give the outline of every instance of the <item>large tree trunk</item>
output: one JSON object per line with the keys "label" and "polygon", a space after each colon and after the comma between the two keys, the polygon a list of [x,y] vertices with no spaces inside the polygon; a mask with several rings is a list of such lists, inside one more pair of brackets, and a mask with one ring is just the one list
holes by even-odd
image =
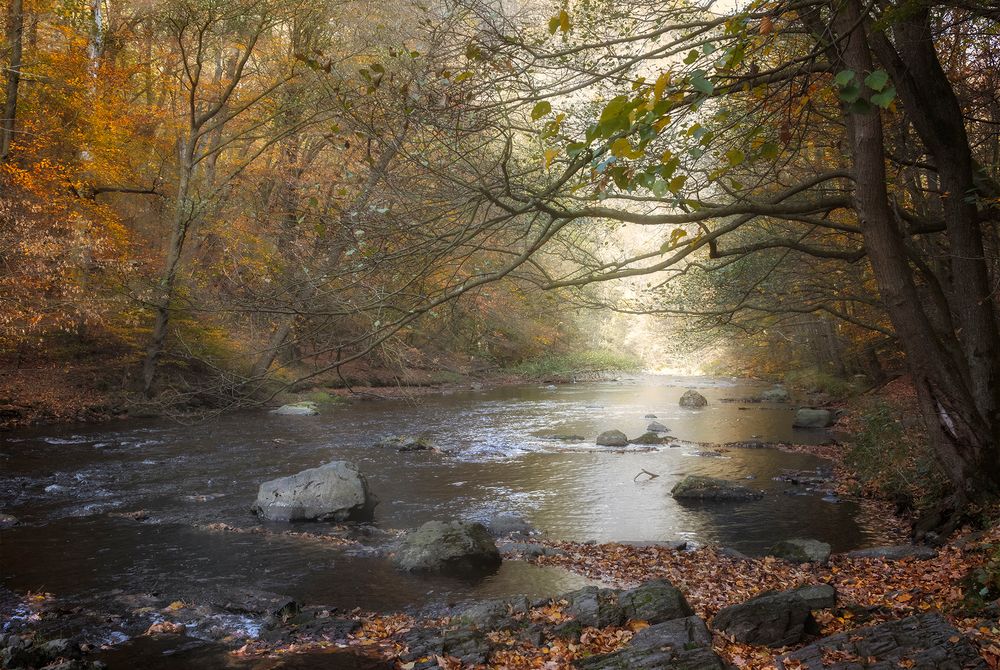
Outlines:
{"label": "large tree trunk", "polygon": [[894,26],[895,46],[878,30],[872,30],[872,45],[880,60],[891,74],[900,98],[917,132],[933,158],[945,195],[942,199],[949,249],[948,262],[952,279],[951,301],[958,328],[958,339],[964,353],[968,377],[976,408],[986,421],[1000,428],[1000,341],[977,207],[975,203],[976,184],[973,158],[960,104],[936,54],[927,9],[923,8],[909,13]]}
{"label": "large tree trunk", "polygon": [[9,11],[6,39],[10,49],[10,53],[6,79],[2,134],[0,138],[0,160],[6,160],[9,156],[14,135],[18,98],[20,75],[22,64],[23,8],[23,0],[12,0]]}
{"label": "large tree trunk", "polygon": [[[908,363],[925,411],[930,436],[942,464],[955,486],[957,504],[980,500],[996,494],[1000,476],[994,432],[990,423],[978,410],[973,388],[968,385],[969,375],[968,362],[952,355],[957,348],[945,339],[955,334],[937,334],[923,306],[907,260],[903,237],[892,214],[886,180],[883,130],[879,108],[869,105],[845,108],[855,174],[855,198],[866,248],[882,298],[907,357]],[[872,72],[874,67],[868,42],[861,23],[862,12],[856,0],[850,0],[841,8],[836,20],[843,66],[859,73]]]}

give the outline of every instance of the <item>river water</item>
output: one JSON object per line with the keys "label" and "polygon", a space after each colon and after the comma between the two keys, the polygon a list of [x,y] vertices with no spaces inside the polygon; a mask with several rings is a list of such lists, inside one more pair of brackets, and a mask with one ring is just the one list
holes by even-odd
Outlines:
{"label": "river water", "polygon": [[[524,593],[535,598],[556,595],[587,582],[560,569],[507,561],[497,574],[476,582],[400,575],[379,554],[397,532],[433,519],[483,519],[499,511],[520,514],[551,539],[601,542],[679,540],[726,545],[753,555],[781,539],[807,537],[828,541],[837,552],[884,542],[877,520],[867,520],[853,503],[831,501],[821,492],[804,492],[774,478],[786,471],[829,467],[813,456],[768,449],[729,449],[720,457],[703,456],[706,447],[694,445],[622,452],[593,446],[597,433],[614,427],[633,437],[643,432],[653,413],[680,441],[724,443],[748,440],[806,442],[829,438],[825,434],[793,431],[791,406],[723,401],[757,395],[762,388],[739,380],[645,377],[620,381],[546,387],[538,385],[452,393],[409,400],[366,402],[330,408],[317,417],[288,417],[259,412],[231,415],[193,425],[155,421],[24,431],[0,436],[0,509],[21,519],[21,525],[2,532],[3,585],[16,593],[42,590],[82,602],[110,593],[154,592],[167,598],[188,599],[213,588],[249,586],[294,597],[307,603],[371,610],[419,609],[468,599]],[[339,459],[357,462],[380,500],[372,527],[354,535],[361,544],[346,548],[282,534],[283,525],[270,534],[207,531],[204,526],[220,522],[248,531],[261,526],[249,512],[259,482]],[[741,480],[768,493],[761,501],[737,504],[680,504],[668,495],[672,486],[687,473]],[[420,452],[401,453],[372,445],[382,436],[423,433],[455,455]],[[678,399],[686,388],[697,388],[710,402],[703,410],[680,409]],[[549,439],[551,434],[577,434],[587,439],[576,443]],[[139,522],[116,514],[144,509],[149,519]],[[296,529],[324,533],[326,524],[299,524]],[[658,478],[634,477],[642,470],[658,474]]]}

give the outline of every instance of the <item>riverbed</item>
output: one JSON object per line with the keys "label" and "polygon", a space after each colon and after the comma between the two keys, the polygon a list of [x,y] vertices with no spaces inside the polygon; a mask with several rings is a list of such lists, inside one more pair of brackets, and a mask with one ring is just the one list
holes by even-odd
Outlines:
{"label": "riverbed", "polygon": [[[431,519],[485,519],[499,512],[521,515],[546,538],[577,541],[681,541],[725,546],[756,555],[778,540],[804,536],[826,541],[838,552],[884,543],[883,526],[852,503],[780,480],[783,471],[829,471],[829,464],[811,455],[766,448],[715,448],[698,443],[773,442],[813,443],[831,439],[828,433],[792,430],[793,405],[750,402],[763,387],[738,379],[643,377],[627,380],[553,386],[531,385],[327,407],[316,417],[279,416],[263,412],[234,414],[191,425],[157,420],[15,432],[0,437],[0,506],[22,523],[2,532],[3,586],[17,594],[45,591],[73,603],[99,602],[125,594],[154,593],[168,600],[195,602],[221,590],[253,588],[339,609],[429,612],[462,601],[517,594],[548,598],[589,582],[561,569],[508,560],[497,574],[473,582],[403,575],[392,569],[384,555],[398,535]],[[259,482],[341,458],[358,463],[380,501],[372,525],[347,531],[325,524],[296,524],[293,530],[347,539],[342,543],[288,534],[286,525],[260,524],[249,512]],[[737,504],[681,504],[668,494],[673,484],[690,473],[741,481],[766,493],[761,500]],[[654,416],[678,442],[654,448],[607,449],[593,444],[597,433],[616,428],[635,438]],[[425,435],[446,454],[426,451],[401,453],[375,444],[387,435]],[[710,402],[703,410],[681,409],[677,400],[688,387],[698,389]],[[253,620],[230,621],[234,634],[254,635]],[[576,434],[581,440],[552,439]]]}

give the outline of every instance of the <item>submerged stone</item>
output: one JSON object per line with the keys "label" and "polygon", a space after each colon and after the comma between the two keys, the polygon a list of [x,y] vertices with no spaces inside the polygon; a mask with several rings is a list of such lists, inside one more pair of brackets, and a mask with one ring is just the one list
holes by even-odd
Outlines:
{"label": "submerged stone", "polygon": [[733,482],[705,476],[689,475],[675,485],[671,492],[675,499],[684,500],[748,501],[763,498],[763,493]]}

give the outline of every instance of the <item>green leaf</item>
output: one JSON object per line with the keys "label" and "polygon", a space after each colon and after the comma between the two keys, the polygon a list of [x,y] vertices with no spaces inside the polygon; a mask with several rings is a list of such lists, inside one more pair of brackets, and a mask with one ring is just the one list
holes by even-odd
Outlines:
{"label": "green leaf", "polygon": [[866,76],[864,84],[874,91],[882,91],[888,82],[889,78],[888,74],[883,70],[877,70]]}
{"label": "green leaf", "polygon": [[532,120],[537,120],[550,113],[552,108],[550,102],[544,100],[535,104],[531,111],[531,116]]}
{"label": "green leaf", "polygon": [[849,107],[850,111],[853,113],[863,114],[871,111],[872,107],[867,101],[862,98],[859,98],[851,103]]}
{"label": "green leaf", "polygon": [[704,54],[709,55],[716,51],[716,47],[712,43],[708,42],[703,45],[702,48]]}
{"label": "green leaf", "polygon": [[896,89],[891,86],[885,90],[871,96],[871,102],[876,105],[884,109],[890,105],[896,96]]}
{"label": "green leaf", "polygon": [[739,165],[744,162],[746,157],[743,151],[733,148],[725,154],[730,166],[734,167]]}
{"label": "green leaf", "polygon": [[835,75],[835,81],[839,86],[843,87],[850,83],[854,79],[855,75],[854,70],[846,69],[839,72]]}
{"label": "green leaf", "polygon": [[852,83],[840,90],[839,95],[840,99],[848,103],[853,103],[859,99],[861,92],[859,85]]}
{"label": "green leaf", "polygon": [[706,79],[705,79],[703,71],[699,70],[692,74],[691,80],[692,86],[698,91],[710,95],[714,89],[714,84]]}
{"label": "green leaf", "polygon": [[683,62],[688,65],[692,64],[697,61],[700,56],[699,51],[692,49],[689,53],[685,58]]}
{"label": "green leaf", "polygon": [[548,29],[550,34],[554,34],[558,30],[560,23],[560,18],[558,15],[551,18],[548,23]]}
{"label": "green leaf", "polygon": [[681,175],[676,177],[675,177],[669,182],[668,187],[669,190],[676,195],[683,187],[687,179],[687,175]]}
{"label": "green leaf", "polygon": [[773,142],[766,142],[761,146],[760,151],[762,157],[769,160],[772,160],[778,157],[780,153],[780,146]]}
{"label": "green leaf", "polygon": [[623,113],[625,106],[628,101],[628,97],[624,95],[620,95],[608,102],[601,114],[599,122],[603,123],[615,120]]}

